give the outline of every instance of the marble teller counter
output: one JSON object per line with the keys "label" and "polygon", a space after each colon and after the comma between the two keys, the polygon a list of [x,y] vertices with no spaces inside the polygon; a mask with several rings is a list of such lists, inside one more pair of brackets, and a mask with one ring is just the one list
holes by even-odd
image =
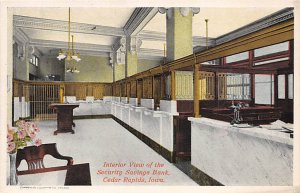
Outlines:
{"label": "marble teller counter", "polygon": [[109,96],[104,96],[102,100],[94,100],[93,97],[88,97],[83,101],[78,101],[75,96],[67,96],[64,102],[75,104],[79,104],[79,108],[75,108],[72,114],[76,117],[94,115],[112,115],[115,120],[117,121],[164,157],[170,161],[173,159],[173,154],[174,150],[173,145],[173,137],[174,133],[173,124],[173,116],[178,115],[176,105],[176,101],[160,100],[160,110],[154,110],[154,99],[141,99],[141,105],[138,107],[138,99],[136,98],[119,97]]}
{"label": "marble teller counter", "polygon": [[205,175],[213,184],[234,185],[276,185],[280,186],[285,185],[292,185],[293,177],[293,140],[289,134],[274,128],[254,127],[239,127],[233,126],[226,122],[214,120],[206,118],[189,118],[192,124],[191,133],[192,133],[191,162],[194,175],[198,176]]}
{"label": "marble teller counter", "polygon": [[103,100],[94,100],[94,97],[87,97],[86,100],[76,100],[76,97],[74,96],[65,96],[65,100],[64,98],[65,103],[74,104],[78,104],[79,106],[79,107],[74,109],[73,112],[73,116],[77,116],[96,115],[103,115],[110,114],[110,105],[109,105]]}
{"label": "marble teller counter", "polygon": [[113,100],[111,103],[111,114],[121,121],[126,124],[139,133],[145,136],[154,142],[154,146],[160,146],[167,150],[167,152],[172,153],[173,151],[173,116],[178,114],[173,110],[177,108],[170,108],[174,105],[172,101],[167,101],[161,100],[161,110],[154,110],[154,99],[141,99],[141,106],[136,106],[137,102],[133,99],[129,99],[128,103],[120,102]]}

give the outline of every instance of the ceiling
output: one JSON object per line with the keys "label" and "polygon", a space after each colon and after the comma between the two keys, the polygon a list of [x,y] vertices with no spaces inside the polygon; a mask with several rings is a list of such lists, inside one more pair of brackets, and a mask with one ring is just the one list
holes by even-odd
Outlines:
{"label": "ceiling", "polygon": [[[122,28],[125,24],[133,12],[135,8],[91,8],[84,7],[80,8],[71,8],[71,21],[74,22],[92,24]],[[49,19],[65,21],[68,21],[68,8],[41,8],[37,7],[31,8],[22,8],[14,8],[14,15],[18,15]]]}
{"label": "ceiling", "polygon": [[[82,24],[91,24],[88,30],[79,31],[71,34],[74,35],[74,44],[75,48],[81,44],[86,46],[89,45],[97,45],[96,49],[105,48],[99,51],[107,52],[111,47],[120,37],[119,33],[124,33],[124,27],[135,10],[133,7],[127,8],[88,8],[71,8],[71,22]],[[201,8],[200,13],[193,16],[193,28],[192,32],[193,36],[206,36],[205,19],[208,19],[208,36],[214,38],[218,37],[222,35],[282,9],[282,7],[278,8]],[[68,8],[43,8],[31,7],[25,8],[19,7],[14,9],[14,15],[55,20],[56,21],[64,21],[64,26],[60,27],[61,30],[49,29],[41,23],[41,27],[19,27],[28,38],[37,42],[44,42],[35,45],[44,54],[49,54],[55,47],[48,42],[62,42],[66,43],[68,39],[67,27],[68,15]],[[145,25],[142,29],[142,31],[148,31],[160,34],[165,38],[166,28],[166,15],[158,12]],[[142,41],[141,48],[145,50],[157,50],[159,55],[163,56],[163,46],[166,40],[162,39],[158,39],[154,40],[150,38]],[[97,26],[97,30],[101,28],[107,29],[104,34],[97,34],[93,26]]]}

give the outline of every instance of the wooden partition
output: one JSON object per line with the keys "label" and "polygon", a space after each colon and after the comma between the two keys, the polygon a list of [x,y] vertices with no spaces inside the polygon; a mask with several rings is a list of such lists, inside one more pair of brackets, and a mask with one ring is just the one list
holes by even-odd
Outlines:
{"label": "wooden partition", "polygon": [[[20,97],[25,96],[23,97],[28,98],[28,90],[25,89],[25,87],[30,85],[34,86],[47,87],[55,85],[59,85],[59,87],[63,88],[64,94],[63,92],[63,96],[76,96],[77,101],[78,100],[85,100],[86,96],[94,96],[95,99],[102,99],[104,95],[105,96],[111,96],[113,88],[111,83],[107,83],[85,82],[46,82],[28,81],[14,80],[13,83],[13,96],[16,97]],[[46,94],[48,93],[44,93],[42,94]]]}
{"label": "wooden partition", "polygon": [[[247,73],[251,75],[256,74],[278,74],[277,69],[293,69],[293,53],[294,25],[293,19],[288,20],[244,36],[218,45],[188,56],[166,63],[143,72],[141,72],[114,83],[114,87],[124,81],[131,81],[130,92],[130,97],[136,96],[140,102],[140,98],[153,98],[157,107],[159,100],[166,99],[176,100],[176,72],[188,68],[195,71],[196,68],[197,73],[194,73],[194,79],[199,80],[195,86],[194,94],[199,97],[200,100],[219,100],[225,98],[226,88],[224,87],[223,94],[218,92],[217,87],[221,87],[226,83],[218,80],[218,75],[221,73],[239,73],[243,74]],[[255,49],[281,43],[283,42],[289,42],[290,48],[290,52],[281,52],[275,55],[264,57],[254,57],[253,53]],[[249,52],[249,58],[245,60],[231,63],[226,61],[226,57],[243,52]],[[289,57],[289,60],[270,64],[260,64],[268,60],[281,58],[284,57]],[[199,114],[199,104],[198,100],[194,100],[195,105],[194,106],[195,115]],[[205,95],[197,89],[201,85],[206,85],[206,91]],[[254,92],[252,88],[251,95],[253,98]],[[114,92],[114,96],[118,96],[118,92]],[[258,65],[254,65],[254,62],[261,63]],[[214,60],[219,62],[209,63]],[[203,78],[203,72],[207,73]],[[136,89],[134,89],[134,85],[136,85]]]}
{"label": "wooden partition", "polygon": [[142,98],[146,98],[149,99],[153,97],[153,87],[152,89],[153,83],[153,78],[154,77],[151,76],[143,78],[143,93]]}
{"label": "wooden partition", "polygon": [[107,83],[65,83],[61,84],[64,85],[65,89],[65,96],[76,96],[76,99],[79,100],[86,100],[84,99],[88,96],[94,96],[95,99],[102,99],[104,95],[105,96],[109,96],[112,95],[112,88],[111,84]]}
{"label": "wooden partition", "polygon": [[132,98],[136,98],[137,96],[137,81],[135,80],[131,80],[130,83],[130,97]]}
{"label": "wooden partition", "polygon": [[143,95],[143,81],[144,80],[141,79],[137,80],[137,89],[136,93],[137,91],[138,104],[142,103],[141,102],[141,99]]}

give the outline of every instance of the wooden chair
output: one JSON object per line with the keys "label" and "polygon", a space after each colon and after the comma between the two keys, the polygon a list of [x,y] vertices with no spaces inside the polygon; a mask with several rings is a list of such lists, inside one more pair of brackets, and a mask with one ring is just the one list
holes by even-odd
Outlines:
{"label": "wooden chair", "polygon": [[[39,146],[30,146],[17,150],[16,165],[17,170],[22,160],[25,159],[27,163],[28,167],[28,170],[21,171],[17,171],[18,176],[19,175],[37,173],[38,173],[61,170],[67,169],[67,166],[72,165],[73,165],[73,157],[63,156],[58,152],[56,147],[56,143],[53,143],[49,144],[43,144]],[[52,156],[57,159],[67,160],[68,161],[67,165],[63,166],[54,167],[46,168],[43,161],[44,160],[44,156],[48,154]]]}

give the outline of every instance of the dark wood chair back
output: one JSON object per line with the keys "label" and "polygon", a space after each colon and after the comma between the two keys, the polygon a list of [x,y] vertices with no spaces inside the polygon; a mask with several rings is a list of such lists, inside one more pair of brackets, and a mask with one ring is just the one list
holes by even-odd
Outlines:
{"label": "dark wood chair back", "polygon": [[62,156],[58,151],[56,147],[56,143],[53,143],[49,144],[43,144],[39,146],[29,146],[18,150],[16,160],[16,166],[17,170],[20,165],[21,161],[25,159],[28,165],[28,171],[18,171],[18,174],[27,173],[37,173],[42,172],[53,171],[61,169],[66,169],[66,167],[62,167],[62,166],[59,167],[45,168],[43,160],[45,155],[50,155],[57,159],[67,160],[67,166],[69,165],[73,165],[73,158],[68,156]]}

